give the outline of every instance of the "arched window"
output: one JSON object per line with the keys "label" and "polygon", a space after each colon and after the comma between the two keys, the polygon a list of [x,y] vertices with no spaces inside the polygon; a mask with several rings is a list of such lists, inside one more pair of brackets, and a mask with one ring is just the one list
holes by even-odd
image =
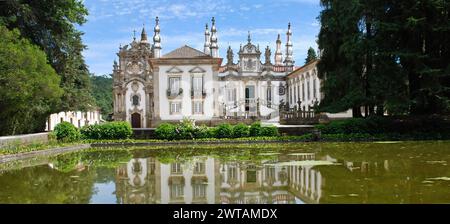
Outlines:
{"label": "arched window", "polygon": [[135,95],[132,97],[132,103],[134,106],[138,106],[139,104],[139,96]]}

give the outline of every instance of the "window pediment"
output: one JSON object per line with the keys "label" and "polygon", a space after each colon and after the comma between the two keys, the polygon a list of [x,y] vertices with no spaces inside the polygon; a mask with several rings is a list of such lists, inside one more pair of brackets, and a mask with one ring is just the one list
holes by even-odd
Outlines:
{"label": "window pediment", "polygon": [[183,73],[183,71],[179,68],[175,66],[173,67],[168,70],[167,69],[167,73],[171,73],[174,74],[179,73]]}
{"label": "window pediment", "polygon": [[197,67],[194,68],[189,71],[191,73],[205,73],[206,71],[202,68],[197,66]]}

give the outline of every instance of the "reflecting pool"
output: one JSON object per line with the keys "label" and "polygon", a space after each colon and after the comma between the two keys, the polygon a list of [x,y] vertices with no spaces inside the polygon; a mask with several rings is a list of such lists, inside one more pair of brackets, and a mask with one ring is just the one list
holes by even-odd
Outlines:
{"label": "reflecting pool", "polygon": [[299,143],[248,145],[227,145],[160,147],[144,148],[96,148],[49,157],[42,157],[0,164],[0,203],[150,203],[176,204],[193,203],[240,204],[254,203],[280,204],[329,203],[450,203],[450,142],[446,141],[436,142],[386,142],[364,143]]}

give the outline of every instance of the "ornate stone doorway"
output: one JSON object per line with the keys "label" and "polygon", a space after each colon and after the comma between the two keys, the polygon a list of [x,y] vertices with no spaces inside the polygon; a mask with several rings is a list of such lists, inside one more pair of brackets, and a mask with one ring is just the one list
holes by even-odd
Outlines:
{"label": "ornate stone doorway", "polygon": [[138,113],[134,113],[132,114],[131,115],[131,122],[132,128],[141,128],[141,115]]}

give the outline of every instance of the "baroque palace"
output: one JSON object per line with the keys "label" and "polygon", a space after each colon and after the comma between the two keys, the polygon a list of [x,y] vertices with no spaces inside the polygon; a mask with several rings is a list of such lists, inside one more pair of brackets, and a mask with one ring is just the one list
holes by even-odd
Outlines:
{"label": "baroque palace", "polygon": [[[268,46],[261,51],[259,45],[253,44],[249,32],[246,44],[240,46],[237,63],[233,63],[234,53],[228,46],[226,63],[219,56],[219,44],[215,19],[212,18],[210,30],[206,23],[203,52],[186,45],[162,55],[162,48],[158,16],[155,21],[153,43],[150,43],[145,28],[142,29],[140,41],[135,36],[129,45],[121,46],[118,53],[119,61],[114,61],[113,72],[114,120],[122,120],[129,121],[133,128],[157,127],[161,122],[178,122],[184,118],[194,119],[198,123],[213,125],[226,120],[231,123],[259,120],[276,123],[280,121],[280,110],[287,111],[291,110],[304,111],[310,110],[314,104],[320,101],[320,85],[315,66],[294,67],[293,54],[292,32],[290,22],[287,29],[285,49],[283,51],[281,38],[278,33],[273,61],[271,59],[272,51]],[[265,61],[261,60],[263,50]],[[307,74],[303,78],[299,78],[303,73]]]}

